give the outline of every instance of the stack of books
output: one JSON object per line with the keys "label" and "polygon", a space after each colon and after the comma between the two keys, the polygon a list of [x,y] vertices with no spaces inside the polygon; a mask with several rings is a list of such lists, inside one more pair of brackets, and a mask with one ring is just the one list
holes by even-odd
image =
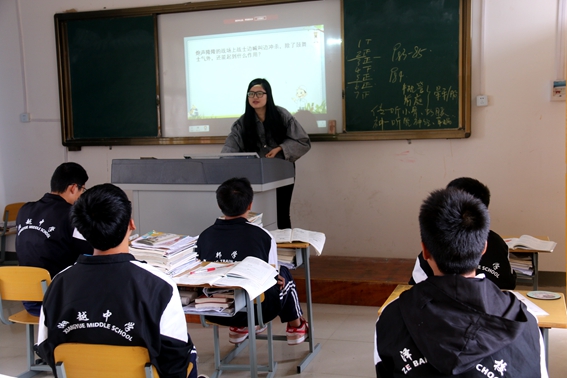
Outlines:
{"label": "stack of books", "polygon": [[532,259],[531,255],[523,254],[517,253],[519,254],[510,253],[509,256],[510,264],[512,268],[516,273],[518,278],[531,278],[534,274],[534,268],[532,263]]}
{"label": "stack of books", "polygon": [[296,261],[296,253],[295,249],[287,249],[279,248],[277,249],[278,261],[279,265],[281,265],[285,266],[289,269],[295,269],[298,265]]}
{"label": "stack of books", "polygon": [[197,254],[195,248],[197,237],[167,233],[155,231],[151,231],[133,240],[130,245],[130,253],[134,255],[136,259],[144,261],[171,276],[176,275],[197,266],[200,262],[197,258]]}
{"label": "stack of books", "polygon": [[203,294],[195,299],[195,308],[214,309],[221,309],[232,308],[234,305],[234,290],[216,289],[204,289]]}
{"label": "stack of books", "polygon": [[234,290],[230,289],[204,288],[201,294],[188,303],[184,303],[182,298],[183,307],[185,313],[193,313],[197,312],[202,313],[224,313],[229,314],[234,313]]}
{"label": "stack of books", "polygon": [[[504,240],[511,251],[509,257],[511,266],[517,274],[518,278],[532,278],[534,275],[534,269],[532,257],[532,253],[543,252],[553,252],[553,251],[557,244],[556,242],[547,240],[542,240],[529,235],[523,235],[518,238],[505,238]],[[529,253],[519,252],[524,250]]]}

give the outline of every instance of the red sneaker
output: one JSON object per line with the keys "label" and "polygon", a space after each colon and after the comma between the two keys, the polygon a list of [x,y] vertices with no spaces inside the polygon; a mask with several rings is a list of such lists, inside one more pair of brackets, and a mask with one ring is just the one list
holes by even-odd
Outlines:
{"label": "red sneaker", "polygon": [[288,323],[286,330],[287,341],[289,345],[296,345],[301,343],[305,340],[308,333],[309,327],[307,322],[302,318],[300,326],[296,328],[292,326]]}
{"label": "red sneaker", "polygon": [[[243,342],[248,336],[248,328],[246,327],[229,327],[229,342],[233,344],[239,344]],[[256,326],[255,333],[257,334],[262,332],[266,330],[267,326],[262,327]]]}

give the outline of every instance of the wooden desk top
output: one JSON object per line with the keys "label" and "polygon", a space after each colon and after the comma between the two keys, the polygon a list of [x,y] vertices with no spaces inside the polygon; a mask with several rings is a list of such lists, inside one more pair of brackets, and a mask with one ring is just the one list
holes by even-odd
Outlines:
{"label": "wooden desk top", "polygon": [[[521,294],[529,300],[548,313],[550,315],[544,316],[537,316],[539,328],[567,328],[567,309],[564,295],[560,292],[561,298],[556,300],[540,300],[528,297],[527,294],[530,290],[514,290]],[[400,294],[413,286],[410,285],[398,285],[391,294],[378,311],[378,315],[380,315],[384,307],[391,302],[399,297]]]}
{"label": "wooden desk top", "polygon": [[309,245],[309,243],[303,242],[293,242],[291,243],[277,243],[277,248],[290,249],[303,248],[307,248]]}

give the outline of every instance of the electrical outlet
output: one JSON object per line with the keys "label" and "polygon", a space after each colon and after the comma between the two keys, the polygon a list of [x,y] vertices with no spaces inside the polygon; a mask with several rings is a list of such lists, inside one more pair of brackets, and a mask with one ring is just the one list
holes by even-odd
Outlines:
{"label": "electrical outlet", "polygon": [[564,80],[557,80],[553,81],[552,86],[551,101],[562,101],[564,102],[566,98],[566,81]]}
{"label": "electrical outlet", "polygon": [[30,121],[30,113],[21,113],[20,116],[20,122],[25,123],[29,123]]}
{"label": "electrical outlet", "polygon": [[480,95],[476,97],[477,105],[478,106],[487,106],[488,104],[488,96],[484,95]]}

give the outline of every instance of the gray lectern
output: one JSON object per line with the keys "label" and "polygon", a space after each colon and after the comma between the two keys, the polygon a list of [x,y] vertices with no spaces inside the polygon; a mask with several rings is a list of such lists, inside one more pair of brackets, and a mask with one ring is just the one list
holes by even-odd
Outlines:
{"label": "gray lectern", "polygon": [[254,192],[252,211],[263,213],[263,224],[266,229],[277,229],[276,188],[294,183],[294,168],[292,163],[281,159],[220,157],[203,159],[116,159],[112,160],[111,182],[126,191],[132,191],[133,209],[133,217],[137,227],[137,233],[141,234],[154,230],[195,236],[214,223],[215,219],[222,215],[217,205],[215,191],[222,182],[233,177],[247,177],[251,182]]}

